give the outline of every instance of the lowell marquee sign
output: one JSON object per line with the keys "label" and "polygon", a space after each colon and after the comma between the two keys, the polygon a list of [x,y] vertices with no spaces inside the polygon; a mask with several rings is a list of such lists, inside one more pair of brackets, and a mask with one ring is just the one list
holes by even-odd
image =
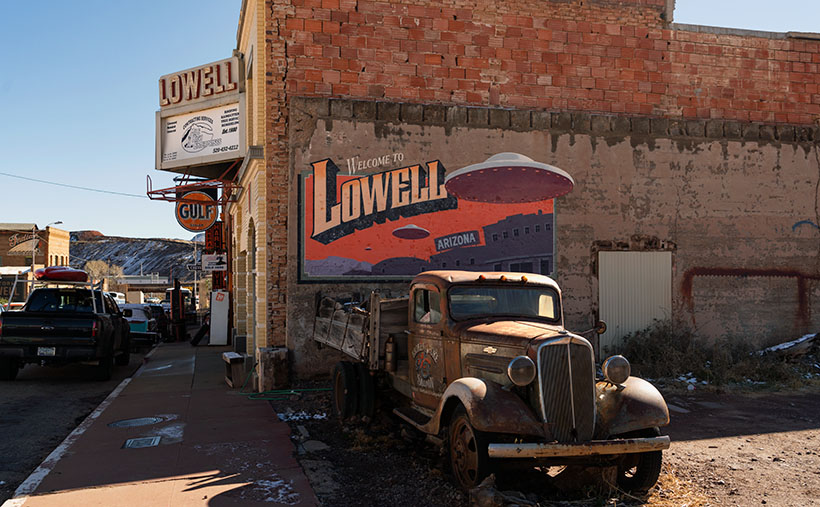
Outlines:
{"label": "lowell marquee sign", "polygon": [[159,80],[159,99],[160,109],[156,116],[156,169],[179,171],[186,168],[240,159],[245,156],[245,118],[243,60],[236,55],[231,58],[162,76]]}

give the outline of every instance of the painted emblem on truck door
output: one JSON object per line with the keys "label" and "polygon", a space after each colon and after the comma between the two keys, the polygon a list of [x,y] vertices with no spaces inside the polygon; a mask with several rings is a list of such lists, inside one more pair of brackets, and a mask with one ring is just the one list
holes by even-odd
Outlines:
{"label": "painted emblem on truck door", "polygon": [[436,350],[428,348],[424,344],[420,343],[413,348],[413,354],[415,378],[417,386],[430,389],[434,389],[434,382],[433,373],[439,359],[439,355]]}

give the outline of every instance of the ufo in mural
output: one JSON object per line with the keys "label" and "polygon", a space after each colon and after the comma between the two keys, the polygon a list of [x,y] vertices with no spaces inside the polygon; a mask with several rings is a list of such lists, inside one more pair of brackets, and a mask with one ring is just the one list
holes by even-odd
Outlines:
{"label": "ufo in mural", "polygon": [[448,174],[445,179],[445,186],[448,193],[460,199],[477,202],[506,204],[531,202],[547,200],[562,196],[570,192],[574,185],[574,181],[568,173],[554,166],[537,162],[521,154],[506,152],[491,156],[484,162],[468,166]]}
{"label": "ufo in mural", "polygon": [[392,234],[396,237],[402,239],[416,240],[425,238],[431,235],[429,231],[421,227],[417,226],[413,224],[410,224],[393,230]]}

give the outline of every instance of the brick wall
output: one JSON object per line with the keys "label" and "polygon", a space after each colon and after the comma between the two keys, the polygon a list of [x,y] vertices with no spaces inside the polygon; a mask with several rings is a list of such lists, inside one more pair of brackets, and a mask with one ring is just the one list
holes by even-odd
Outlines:
{"label": "brick wall", "polygon": [[[468,124],[515,124],[525,120],[538,129],[547,121],[566,119],[561,113],[600,113],[597,122],[579,116],[592,129],[614,130],[625,121],[641,129],[657,127],[674,137],[676,130],[700,137],[812,141],[820,108],[819,75],[820,41],[792,38],[784,34],[746,33],[667,24],[668,0],[575,1],[559,0],[519,0],[482,3],[479,9],[462,0],[430,2],[382,2],[347,0],[265,0],[266,161],[268,178],[266,263],[269,267],[267,311],[270,345],[286,344],[288,193],[294,188],[289,175],[289,109],[292,97],[331,97],[363,100],[359,113],[395,114],[395,121],[430,120],[425,114],[464,114]],[[451,106],[484,106],[479,109]],[[521,116],[528,109],[534,116]]]}
{"label": "brick wall", "polygon": [[268,4],[276,18],[268,24],[276,27],[275,42],[287,54],[271,55],[274,75],[283,79],[288,95],[330,96],[560,110],[578,110],[679,118],[717,118],[774,123],[810,124],[820,113],[817,66],[820,62],[820,41],[788,38],[779,33],[757,36],[700,32],[664,24],[664,1],[605,2],[527,1],[485,2],[478,11],[462,1],[419,3],[342,0],[293,0],[290,6]]}
{"label": "brick wall", "polygon": [[269,346],[281,346],[286,343],[287,239],[289,172],[289,156],[287,131],[288,111],[285,92],[285,83],[288,79],[287,39],[284,21],[294,16],[294,8],[286,3],[267,0],[264,13],[265,31],[265,47],[266,133],[265,158],[268,186],[267,219],[261,227],[266,227],[265,264],[268,270],[266,311],[268,342]]}

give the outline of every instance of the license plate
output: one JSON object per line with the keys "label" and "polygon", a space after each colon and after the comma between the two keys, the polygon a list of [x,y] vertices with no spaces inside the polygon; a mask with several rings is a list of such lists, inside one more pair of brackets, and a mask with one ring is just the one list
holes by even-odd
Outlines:
{"label": "license plate", "polygon": [[56,354],[56,348],[54,347],[38,347],[37,351],[37,355],[40,356],[55,356]]}

